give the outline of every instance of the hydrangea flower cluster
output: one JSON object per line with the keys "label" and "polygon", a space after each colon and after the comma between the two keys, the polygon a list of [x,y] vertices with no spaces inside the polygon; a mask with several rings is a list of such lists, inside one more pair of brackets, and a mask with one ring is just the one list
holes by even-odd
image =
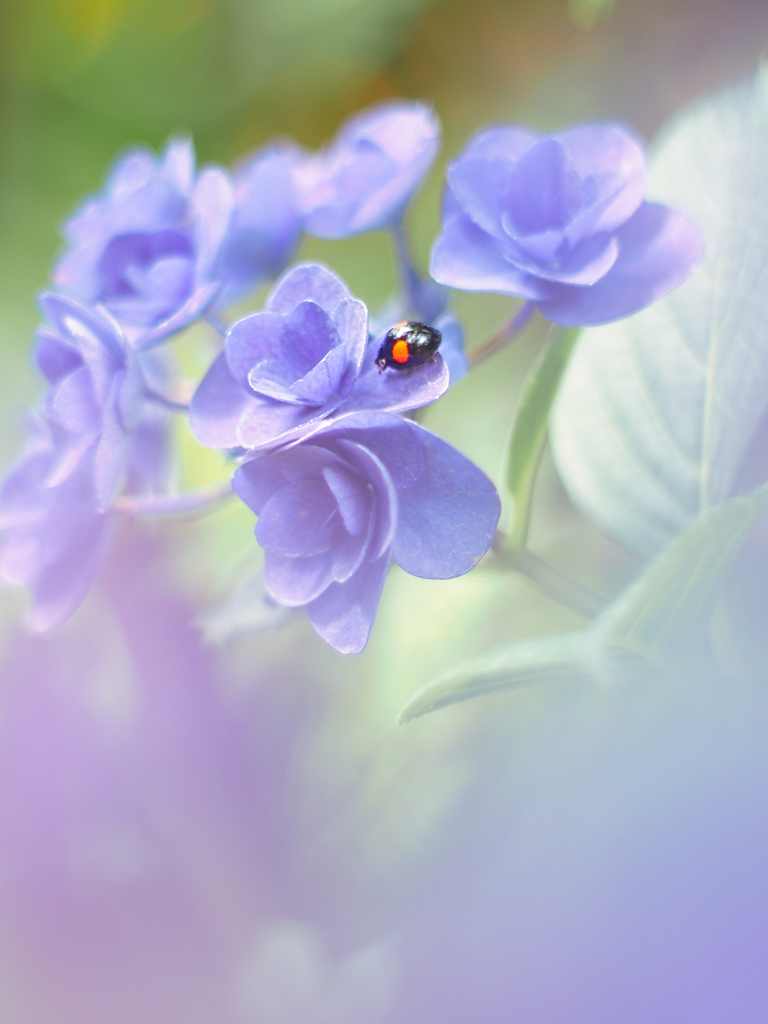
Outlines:
{"label": "hydrangea flower cluster", "polygon": [[[236,465],[233,490],[257,515],[256,538],[265,552],[265,584],[268,598],[287,607],[304,607],[317,632],[340,652],[360,652],[368,639],[391,561],[415,576],[441,580],[466,573],[486,554],[494,537],[501,507],[494,485],[469,459],[408,417],[440,396],[467,371],[461,324],[447,309],[448,287],[519,295],[557,324],[602,323],[640,308],[682,282],[702,254],[697,228],[678,212],[644,202],[644,160],[638,141],[615,125],[590,125],[542,138],[514,126],[483,131],[448,169],[442,231],[432,251],[432,279],[423,279],[410,264],[403,213],[438,152],[440,128],[433,110],[421,103],[398,101],[378,105],[351,118],[328,147],[314,154],[288,142],[269,144],[229,171],[216,166],[197,171],[190,141],[172,140],[160,158],[141,148],[118,160],[101,193],[85,202],[64,225],[65,246],[39,304],[45,321],[38,333],[36,359],[49,389],[33,418],[28,450],[0,487],[0,576],[33,590],[32,626],[44,631],[72,615],[91,585],[121,514],[172,512],[190,507],[189,496],[172,494],[173,458],[169,427],[173,415],[186,414],[200,444],[228,451]],[[403,287],[375,318],[330,268],[306,261],[287,268],[304,233],[338,240],[373,229],[392,232]],[[183,401],[167,342],[190,324],[202,320],[221,333],[221,348],[189,401]],[[442,340],[437,354],[410,359],[407,341],[400,340],[395,362],[382,358],[384,337],[403,320],[430,326]],[[274,277],[278,279],[262,308],[222,328],[231,304]]]}

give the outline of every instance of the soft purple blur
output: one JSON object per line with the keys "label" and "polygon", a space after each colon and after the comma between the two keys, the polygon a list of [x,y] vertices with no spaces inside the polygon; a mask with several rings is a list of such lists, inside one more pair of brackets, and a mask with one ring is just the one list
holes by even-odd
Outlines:
{"label": "soft purple blur", "polygon": [[98,511],[108,509],[126,474],[130,440],[142,418],[146,394],[145,382],[138,358],[129,345],[118,325],[101,309],[93,309],[52,292],[40,297],[40,307],[51,323],[37,331],[36,361],[51,388],[45,402],[45,415],[58,448],[56,464],[48,473],[45,486],[53,486],[65,480],[81,463],[86,456],[92,456],[93,488]]}
{"label": "soft purple blur", "polygon": [[160,484],[167,443],[167,418],[152,414],[146,406],[147,388],[139,361],[119,327],[103,309],[90,309],[71,299],[48,292],[39,303],[48,323],[37,332],[36,363],[50,386],[41,415],[29,414],[30,436],[23,457],[0,486],[0,577],[7,583],[27,585],[35,596],[29,623],[40,632],[60,624],[78,608],[94,578],[113,531],[113,516],[108,513],[116,493],[126,485],[141,490]]}
{"label": "soft purple blur", "polygon": [[57,293],[43,293],[38,302],[48,322],[37,331],[36,362],[50,388],[40,412],[28,412],[29,436],[22,458],[0,484],[0,577],[5,583],[26,585],[34,595],[28,623],[40,633],[61,624],[78,609],[95,577],[115,528],[114,498],[122,491],[139,495],[166,491],[173,471],[169,413],[152,386],[164,387],[168,370],[158,353],[136,354],[117,324],[102,307],[90,308]]}
{"label": "soft purple blur", "polygon": [[345,122],[328,148],[308,156],[295,166],[294,177],[307,233],[323,238],[345,238],[365,231],[387,229],[397,226],[410,199],[432,163],[440,143],[440,126],[434,111],[422,102],[388,101],[362,111]]}
{"label": "soft purple blur", "polygon": [[291,144],[271,144],[240,160],[234,171],[234,200],[232,216],[218,260],[216,276],[224,281],[223,290],[217,295],[216,306],[226,307],[266,280],[277,275],[288,263],[299,241],[302,225],[298,196],[293,181],[293,171],[300,158],[299,148]]}
{"label": "soft purple blur", "polygon": [[[768,954],[764,742],[768,705],[759,680],[725,688],[704,673],[693,690],[682,678],[596,692],[579,686],[541,689],[481,703],[472,717],[464,709],[388,732],[379,757],[392,761],[386,787],[373,805],[380,843],[402,852],[381,859],[362,840],[371,821],[358,802],[376,762],[361,761],[354,778],[317,773],[333,730],[334,695],[322,680],[327,667],[299,658],[291,671],[274,672],[272,659],[233,661],[202,647],[188,623],[191,609],[157,573],[169,553],[164,542],[140,531],[123,537],[111,558],[91,618],[49,640],[16,638],[3,658],[4,714],[0,732],[0,816],[4,1007],[16,1024],[386,1024],[509,1024],[680,1024],[762,1024],[768,992]],[[398,828],[412,827],[414,789],[448,764],[443,755],[466,764],[463,785],[422,792],[418,806],[433,818],[418,846],[404,848]],[[359,717],[366,695],[346,676]]]}
{"label": "soft purple blur", "polygon": [[113,516],[100,510],[95,487],[97,450],[92,447],[61,477],[62,453],[49,424],[33,418],[30,438],[21,461],[8,475],[0,488],[0,577],[5,584],[21,584],[31,590],[34,600],[28,619],[33,629],[42,632],[62,623],[79,607],[94,579],[114,527]]}

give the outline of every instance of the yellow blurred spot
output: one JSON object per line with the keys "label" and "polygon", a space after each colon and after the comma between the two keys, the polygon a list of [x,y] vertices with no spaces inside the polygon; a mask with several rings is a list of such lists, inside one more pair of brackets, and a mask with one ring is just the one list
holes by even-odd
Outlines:
{"label": "yellow blurred spot", "polygon": [[100,49],[114,33],[121,23],[130,7],[135,8],[136,4],[143,4],[146,0],[61,0],[60,14],[66,21],[73,36],[85,43],[91,51]]}
{"label": "yellow blurred spot", "polygon": [[149,31],[151,35],[157,38],[181,33],[192,27],[206,15],[211,5],[210,0],[154,0],[59,0],[59,13],[71,35],[81,42],[91,54],[103,48],[119,30],[132,26],[144,35]]}

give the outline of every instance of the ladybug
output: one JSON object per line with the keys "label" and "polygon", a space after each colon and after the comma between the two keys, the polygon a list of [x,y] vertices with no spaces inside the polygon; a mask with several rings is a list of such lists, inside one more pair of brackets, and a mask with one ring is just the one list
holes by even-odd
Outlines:
{"label": "ladybug", "polygon": [[437,353],[442,337],[441,332],[430,326],[417,322],[402,322],[391,328],[386,334],[375,361],[381,373],[387,368],[399,370],[411,369],[427,362]]}

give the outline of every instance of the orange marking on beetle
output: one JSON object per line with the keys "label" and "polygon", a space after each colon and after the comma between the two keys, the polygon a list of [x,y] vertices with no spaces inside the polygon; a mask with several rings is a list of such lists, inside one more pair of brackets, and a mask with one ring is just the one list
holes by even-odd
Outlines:
{"label": "orange marking on beetle", "polygon": [[392,348],[392,358],[397,362],[403,364],[407,362],[409,357],[408,345],[405,340],[400,339],[396,341]]}

